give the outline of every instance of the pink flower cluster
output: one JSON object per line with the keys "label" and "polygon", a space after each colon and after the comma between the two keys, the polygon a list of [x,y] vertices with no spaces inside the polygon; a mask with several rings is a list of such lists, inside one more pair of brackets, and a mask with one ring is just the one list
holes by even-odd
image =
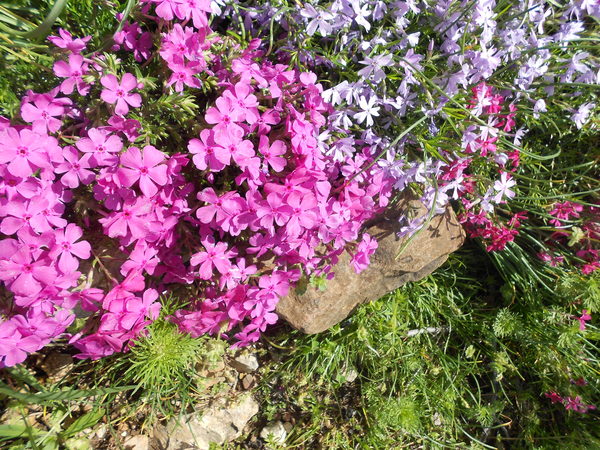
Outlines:
{"label": "pink flower cluster", "polygon": [[[600,240],[600,208],[596,206],[587,206],[571,201],[554,203],[548,213],[552,217],[548,222],[558,229],[547,239],[546,244],[551,248],[555,248],[559,245],[573,250],[576,258],[578,259],[577,264],[583,274],[588,275],[600,268],[600,252],[597,245]],[[543,252],[538,255],[540,259],[554,266],[564,261],[564,256],[556,256],[547,252]],[[577,228],[574,228],[574,221],[577,221]]]}
{"label": "pink flower cluster", "polygon": [[562,403],[566,410],[570,410],[584,414],[588,412],[597,409],[595,405],[583,403],[580,396],[570,397],[571,396],[563,397],[555,392],[549,392],[544,395],[553,403]]}
{"label": "pink flower cluster", "polygon": [[[518,229],[527,215],[523,212],[514,214],[507,220],[502,219],[496,212],[496,207],[505,203],[516,195],[512,189],[516,184],[511,174],[517,169],[519,162],[519,154],[517,150],[506,152],[501,151],[497,144],[499,133],[512,131],[515,124],[516,107],[510,103],[506,108],[504,96],[494,93],[492,87],[482,82],[472,89],[472,96],[469,100],[468,107],[485,125],[477,124],[469,125],[462,138],[464,157],[448,155],[449,163],[442,165],[438,181],[442,195],[461,202],[466,211],[458,217],[471,238],[481,238],[486,244],[487,251],[502,251],[519,233]],[[482,161],[498,168],[499,179],[482,190],[475,176],[468,173],[471,165]],[[509,110],[503,113],[504,108]]]}
{"label": "pink flower cluster", "polygon": [[[333,276],[332,268],[343,251],[350,250],[355,271],[364,270],[378,244],[360,230],[365,222],[386,208],[395,182],[374,162],[376,150],[363,142],[342,161],[333,159],[328,149],[338,138],[320,139],[332,108],[325,101],[315,75],[268,62],[255,40],[245,51],[232,45],[231,55],[214,54],[211,46],[218,41],[206,24],[211,3],[201,0],[149,0],[144,13],[149,16],[152,4],[163,31],[160,49],[153,48],[142,24],[128,24],[115,39],[119,48],[133,52],[136,60],[158,56],[171,74],[155,74],[165,87],[206,98],[198,76],[213,78],[219,85],[196,131],[179,129],[189,142],[179,153],[167,145],[150,145],[139,138],[143,122],[126,116],[153,99],[132,73],[109,73],[99,57],[83,57],[87,39],[74,39],[65,31],[51,42],[67,51],[66,60],[54,63],[55,76],[64,79],[56,89],[46,94],[29,93],[23,100],[21,123],[0,119],[0,233],[0,279],[13,298],[1,306],[4,318],[0,323],[0,366],[15,365],[59,336],[66,336],[81,352],[77,357],[94,359],[126,350],[160,312],[159,293],[179,286],[189,293],[191,305],[170,317],[182,330],[195,336],[205,333],[234,334],[239,346],[257,340],[266,327],[276,321],[275,306],[303,275]],[[95,288],[89,261],[93,257],[95,266],[104,269],[107,280]],[[116,241],[119,254],[101,253],[102,233]],[[83,311],[87,320],[82,329],[65,331],[75,322],[74,310]],[[105,268],[104,262],[122,259],[118,273]]]}

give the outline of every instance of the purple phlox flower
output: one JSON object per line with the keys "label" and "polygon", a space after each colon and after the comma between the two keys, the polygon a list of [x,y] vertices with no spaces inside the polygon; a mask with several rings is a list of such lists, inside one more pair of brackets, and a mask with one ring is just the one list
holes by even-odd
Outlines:
{"label": "purple phlox flower", "polygon": [[372,14],[368,3],[361,6],[360,0],[350,0],[351,5],[353,13],[352,15],[355,22],[359,25],[363,27],[366,31],[370,30],[371,26],[370,22],[366,19]]}
{"label": "purple phlox flower", "polygon": [[59,27],[59,36],[51,36],[47,38],[51,43],[60,48],[65,49],[73,53],[79,53],[86,48],[87,42],[93,37],[88,36],[81,38],[77,38],[73,39],[72,35],[67,31]]}
{"label": "purple phlox flower", "polygon": [[168,180],[166,164],[162,164],[166,155],[151,145],[146,145],[141,152],[138,147],[130,147],[126,152],[121,155],[120,160],[122,167],[117,170],[117,174],[120,181],[125,187],[130,187],[138,181],[140,189],[146,197],[152,197],[159,191],[157,186],[163,186],[167,184]]}
{"label": "purple phlox flower", "polygon": [[317,30],[320,35],[324,37],[330,34],[334,30],[330,22],[335,18],[334,14],[323,9],[316,10],[314,6],[306,3],[304,7],[300,12],[301,16],[309,20],[306,31],[311,37]]}
{"label": "purple phlox flower", "polygon": [[129,106],[134,107],[140,107],[142,102],[140,94],[130,92],[136,88],[138,84],[135,76],[129,73],[125,73],[120,82],[116,76],[112,74],[106,75],[101,78],[101,83],[104,88],[101,93],[102,100],[110,104],[116,104],[115,110],[116,114],[123,116],[129,112]]}
{"label": "purple phlox flower", "polygon": [[547,111],[546,102],[542,99],[538,99],[535,103],[533,109],[533,117],[537,119],[540,117],[540,112],[545,112]]}
{"label": "purple phlox flower", "polygon": [[357,121],[360,124],[366,121],[365,126],[370,127],[374,125],[373,117],[378,117],[380,107],[376,106],[378,103],[377,97],[373,95],[368,100],[364,97],[361,97],[359,101],[359,106],[362,110],[359,112],[354,113],[354,117]]}
{"label": "purple phlox flower", "polygon": [[500,180],[496,180],[494,184],[494,189],[497,193],[494,198],[495,203],[500,203],[504,197],[511,199],[515,196],[515,192],[510,189],[512,187],[516,185],[516,181],[514,181],[510,175],[506,172],[502,172]]}
{"label": "purple phlox flower", "polygon": [[380,54],[373,57],[365,57],[365,59],[359,62],[367,66],[358,71],[358,76],[359,75],[365,78],[372,78],[373,82],[377,83],[385,79],[386,75],[383,68],[389,66],[392,61],[393,57],[391,54]]}
{"label": "purple phlox flower", "polygon": [[589,119],[590,114],[592,110],[596,107],[595,103],[588,102],[590,103],[585,103],[580,106],[574,113],[571,117],[577,128],[577,129],[581,129]]}

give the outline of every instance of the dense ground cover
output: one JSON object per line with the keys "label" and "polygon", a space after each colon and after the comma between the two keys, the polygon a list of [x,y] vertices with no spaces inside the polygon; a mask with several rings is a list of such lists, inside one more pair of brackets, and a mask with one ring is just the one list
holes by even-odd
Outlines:
{"label": "dense ground cover", "polygon": [[[103,422],[113,427],[127,419],[143,427],[217,394],[218,388],[203,389],[197,364],[214,364],[233,346],[255,345],[265,356],[257,392],[264,401],[259,422],[286,416],[296,423],[286,443],[300,448],[411,445],[495,447],[586,448],[597,446],[598,356],[595,312],[600,308],[597,108],[599,7],[591,2],[381,2],[339,1],[311,4],[156,1],[68,2],[48,27],[33,28],[51,8],[49,2],[15,2],[1,8],[0,124],[2,313],[0,358],[4,369],[5,408],[18,418],[0,429],[0,438],[21,445],[77,446],[80,431]],[[350,251],[356,271],[364,268],[377,243],[361,232],[362,224],[407,190],[424,201],[433,215],[452,205],[472,240],[436,273],[368,306],[324,334],[306,337],[275,323],[274,305],[301,277],[324,286],[339,252]],[[42,356],[70,342],[83,360],[59,385],[43,379]],[[401,236],[418,232],[424,221],[404,216],[398,226]],[[40,404],[52,415],[32,424],[27,418]],[[115,398],[131,405],[115,413]]]}

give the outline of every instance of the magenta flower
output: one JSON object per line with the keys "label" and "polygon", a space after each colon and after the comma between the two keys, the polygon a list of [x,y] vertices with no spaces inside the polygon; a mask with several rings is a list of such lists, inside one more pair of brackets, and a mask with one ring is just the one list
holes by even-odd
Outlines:
{"label": "magenta flower", "polygon": [[579,322],[579,329],[581,330],[585,330],[586,328],[586,322],[591,320],[592,318],[591,316],[586,309],[583,309],[582,312],[581,316],[577,319]]}
{"label": "magenta flower", "polygon": [[134,107],[140,107],[142,102],[140,94],[130,92],[137,87],[137,80],[135,76],[129,73],[124,73],[120,83],[115,75],[111,74],[103,76],[100,81],[105,88],[101,93],[101,99],[110,104],[116,104],[115,110],[116,114],[123,116],[129,112],[129,106]]}
{"label": "magenta flower", "polygon": [[178,0],[176,9],[177,17],[181,20],[193,19],[194,28],[201,29],[208,25],[207,13],[212,13],[211,0]]}
{"label": "magenta flower", "polygon": [[138,239],[146,235],[148,231],[148,222],[146,216],[150,213],[152,206],[145,197],[140,197],[134,203],[128,202],[124,205],[121,212],[112,213],[107,217],[99,220],[105,229],[105,232],[111,237],[126,237],[129,231],[133,237]]}
{"label": "magenta flower", "polygon": [[51,43],[60,48],[68,50],[74,53],[79,53],[86,48],[86,45],[89,40],[91,40],[91,36],[87,36],[83,38],[77,38],[73,39],[71,33],[59,27],[59,32],[60,36],[51,36],[47,38]]}
{"label": "magenta flower", "polygon": [[121,139],[117,136],[109,134],[109,132],[101,129],[91,128],[88,131],[88,137],[79,139],[75,145],[84,153],[91,153],[92,155],[89,161],[92,166],[114,166],[118,161],[118,157],[112,153],[117,153],[121,150],[123,145]]}
{"label": "magenta flower", "polygon": [[201,88],[202,86],[201,81],[194,76],[202,70],[201,65],[199,61],[191,61],[186,63],[181,57],[175,57],[173,62],[169,64],[169,68],[173,72],[168,81],[167,86],[175,85],[175,90],[178,92],[182,92],[185,86],[196,88]]}
{"label": "magenta flower", "polygon": [[0,260],[0,280],[4,281],[12,292],[18,295],[27,296],[32,296],[40,292],[44,286],[52,284],[56,279],[57,274],[55,270],[47,265],[47,262],[42,260],[35,261],[31,253],[28,248],[22,247],[16,252],[4,260]]}
{"label": "magenta flower", "polygon": [[130,187],[139,180],[139,186],[144,195],[148,197],[154,196],[158,191],[157,185],[164,186],[168,182],[167,169],[167,165],[161,164],[165,159],[164,154],[151,145],[144,146],[143,153],[136,147],[130,147],[125,153],[121,155],[121,164],[123,167],[119,168],[117,174],[119,179],[124,186]]}
{"label": "magenta flower", "polygon": [[304,229],[311,229],[316,225],[318,210],[316,210],[317,202],[315,196],[311,194],[293,193],[288,196],[287,203],[292,209],[289,220],[286,226],[286,231],[289,235],[294,237],[300,235]]}
{"label": "magenta flower", "polygon": [[23,104],[21,108],[21,117],[27,122],[32,123],[32,130],[40,134],[44,134],[47,130],[53,133],[58,131],[62,124],[62,120],[55,118],[62,116],[65,112],[64,104],[56,101],[51,95],[45,94],[41,94],[34,97],[33,104],[28,102]]}
{"label": "magenta flower", "polygon": [[48,201],[41,196],[37,196],[26,202],[18,201],[9,202],[1,207],[2,214],[7,216],[2,221],[0,225],[0,232],[6,235],[11,235],[17,232],[22,228],[30,228],[38,233],[41,233],[52,230],[43,214],[48,207]]}
{"label": "magenta flower", "polygon": [[58,255],[58,268],[64,273],[69,273],[77,270],[79,263],[75,257],[82,259],[88,259],[91,254],[91,246],[87,241],[75,242],[82,237],[83,233],[79,227],[73,224],[69,224],[64,230],[55,230],[55,244],[50,252],[50,256],[55,259]]}
{"label": "magenta flower", "polygon": [[31,175],[40,168],[51,168],[48,156],[45,150],[46,137],[27,129],[23,129],[19,131],[12,127],[0,132],[0,164],[7,164],[7,169],[10,174],[19,177],[27,177]]}
{"label": "magenta flower", "polygon": [[562,403],[563,399],[560,395],[555,392],[549,392],[544,394],[549,399],[550,399],[553,404],[558,403]]}
{"label": "magenta flower", "polygon": [[224,167],[230,164],[231,155],[230,151],[217,144],[214,139],[214,132],[209,129],[203,129],[200,134],[200,139],[191,139],[188,145],[188,151],[194,155],[192,159],[197,168],[201,170],[206,170],[208,167],[211,171],[216,172],[221,171]]}
{"label": "magenta flower", "polygon": [[190,265],[195,266],[200,265],[199,271],[199,275],[201,279],[207,280],[211,278],[213,273],[213,265],[222,274],[228,272],[231,266],[230,259],[230,252],[227,251],[227,244],[222,242],[214,244],[209,239],[205,239],[202,243],[206,251],[195,253],[190,260]]}
{"label": "magenta flower", "polygon": [[26,359],[28,353],[36,351],[42,346],[42,342],[40,338],[34,335],[23,337],[13,322],[8,320],[0,323],[0,368],[13,366],[22,362]]}
{"label": "magenta flower", "polygon": [[267,136],[260,136],[259,150],[263,155],[266,162],[272,167],[275,172],[280,172],[286,167],[286,160],[283,156],[287,151],[287,149],[284,142],[280,140],[275,141],[269,145],[269,140]]}
{"label": "magenta flower", "polygon": [[356,253],[352,256],[351,263],[356,273],[360,273],[368,267],[370,263],[370,256],[373,255],[378,247],[378,242],[366,233],[364,233],[362,237],[362,241],[358,245]]}
{"label": "magenta flower", "polygon": [[243,117],[246,122],[250,124],[256,123],[259,119],[258,105],[259,105],[257,98],[253,93],[253,89],[249,83],[245,82],[238,82],[233,86],[233,90],[228,90],[223,93],[223,97],[230,100],[232,108],[236,111],[236,115]]}
{"label": "magenta flower", "polygon": [[63,149],[63,155],[65,159],[65,162],[57,166],[55,170],[56,173],[64,173],[61,179],[62,184],[72,189],[73,189],[79,186],[80,182],[86,185],[91,183],[95,179],[95,175],[91,170],[87,170],[91,168],[89,160],[92,156],[90,153],[86,154],[79,160],[79,154],[75,148],[71,146],[68,146]]}
{"label": "magenta flower", "polygon": [[67,62],[62,60],[55,62],[53,69],[55,76],[62,78],[67,78],[60,84],[60,91],[68,95],[72,93],[76,86],[78,93],[84,96],[88,94],[90,87],[90,85],[84,81],[82,77],[87,73],[88,68],[88,64],[84,62],[84,58],[78,54],[70,54]]}

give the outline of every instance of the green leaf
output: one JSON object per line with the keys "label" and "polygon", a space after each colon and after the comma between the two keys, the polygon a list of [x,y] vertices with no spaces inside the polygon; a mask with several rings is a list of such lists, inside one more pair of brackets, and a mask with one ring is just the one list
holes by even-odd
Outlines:
{"label": "green leaf", "polygon": [[124,387],[104,388],[87,390],[71,389],[52,391],[47,391],[35,393],[28,393],[18,392],[11,389],[4,383],[0,383],[0,393],[25,403],[42,404],[47,404],[58,401],[68,401],[120,392],[130,390],[136,387],[135,385],[123,386]]}
{"label": "green leaf", "polygon": [[44,433],[41,430],[24,424],[0,424],[0,441],[5,440],[11,439],[15,439],[20,437],[29,436],[31,433],[35,435],[40,435]]}
{"label": "green leaf", "polygon": [[87,428],[91,427],[98,423],[104,415],[105,411],[98,409],[97,410],[93,410],[85,414],[77,419],[62,433],[64,437],[68,438],[82,431]]}

